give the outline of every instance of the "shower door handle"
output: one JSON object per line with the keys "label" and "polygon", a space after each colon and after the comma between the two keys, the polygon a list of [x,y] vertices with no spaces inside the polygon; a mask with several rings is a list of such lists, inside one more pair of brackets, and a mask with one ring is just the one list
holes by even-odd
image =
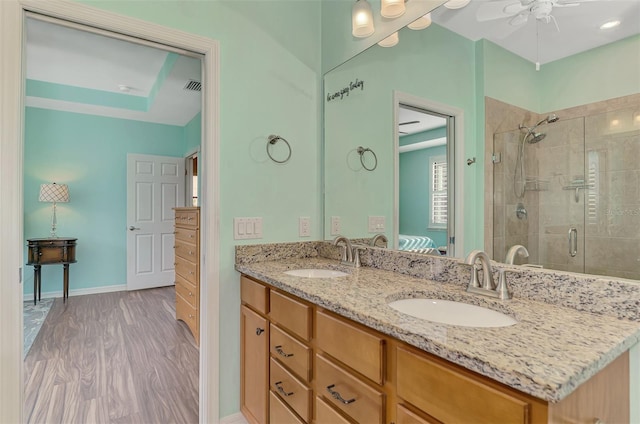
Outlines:
{"label": "shower door handle", "polygon": [[570,228],[569,232],[568,233],[569,249],[569,253],[571,257],[575,257],[577,254],[578,240],[578,236],[577,229],[575,228]]}

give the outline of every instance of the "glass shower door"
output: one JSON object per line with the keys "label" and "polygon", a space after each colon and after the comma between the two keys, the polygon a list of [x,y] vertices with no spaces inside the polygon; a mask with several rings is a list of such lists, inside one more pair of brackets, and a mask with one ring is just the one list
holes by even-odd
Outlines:
{"label": "glass shower door", "polygon": [[517,130],[494,135],[494,259],[504,262],[508,249],[514,245],[524,245],[529,252],[529,258],[516,258],[515,264],[526,263],[540,265],[546,268],[579,272],[584,272],[585,262],[584,236],[585,232],[585,200],[588,184],[585,171],[584,118],[561,120],[556,122],[541,125],[529,136],[527,130]]}

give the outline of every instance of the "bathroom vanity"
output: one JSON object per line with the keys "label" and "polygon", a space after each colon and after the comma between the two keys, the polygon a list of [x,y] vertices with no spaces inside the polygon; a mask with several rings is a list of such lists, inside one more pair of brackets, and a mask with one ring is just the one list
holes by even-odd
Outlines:
{"label": "bathroom vanity", "polygon": [[[428,423],[453,422],[496,423],[625,422],[629,421],[629,350],[640,339],[640,323],[580,311],[527,299],[504,301],[483,298],[465,293],[463,284],[447,284],[368,267],[348,269],[339,266],[337,261],[316,257],[240,264],[235,265],[241,273],[241,369],[242,373],[241,410],[251,423]],[[388,306],[389,302],[403,297],[435,297],[456,300],[490,308],[514,317],[518,324],[497,328],[474,328],[437,324],[399,313]],[[304,268],[337,269],[347,272],[348,276],[329,278],[306,278],[287,275],[284,271]]]}

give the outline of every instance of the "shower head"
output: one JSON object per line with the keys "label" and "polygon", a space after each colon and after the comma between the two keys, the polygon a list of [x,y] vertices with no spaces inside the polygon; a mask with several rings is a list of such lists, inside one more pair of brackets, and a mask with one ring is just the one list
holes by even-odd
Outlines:
{"label": "shower head", "polygon": [[548,123],[546,124],[557,122],[559,119],[556,114],[550,114],[545,118],[537,123],[531,130],[532,131],[540,125],[544,123]]}
{"label": "shower head", "polygon": [[541,141],[546,137],[546,133],[541,133],[529,132],[527,137],[527,141],[529,144],[533,144],[537,143]]}

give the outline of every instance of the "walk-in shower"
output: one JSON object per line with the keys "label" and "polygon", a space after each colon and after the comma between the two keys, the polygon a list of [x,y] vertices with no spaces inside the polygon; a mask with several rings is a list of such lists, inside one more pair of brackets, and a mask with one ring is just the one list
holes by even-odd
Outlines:
{"label": "walk-in shower", "polygon": [[[546,137],[546,133],[536,132],[536,130],[540,125],[553,123],[558,121],[559,119],[555,114],[551,114],[530,128],[522,124],[518,125],[520,130],[526,130],[523,135],[518,147],[518,153],[516,161],[516,166],[514,170],[513,183],[513,187],[514,195],[519,199],[523,199],[525,192],[526,181],[525,162],[525,144],[535,144],[541,141]],[[524,210],[524,205],[519,205],[521,210],[525,211],[517,216],[520,218],[522,216],[526,216],[526,210]]]}

